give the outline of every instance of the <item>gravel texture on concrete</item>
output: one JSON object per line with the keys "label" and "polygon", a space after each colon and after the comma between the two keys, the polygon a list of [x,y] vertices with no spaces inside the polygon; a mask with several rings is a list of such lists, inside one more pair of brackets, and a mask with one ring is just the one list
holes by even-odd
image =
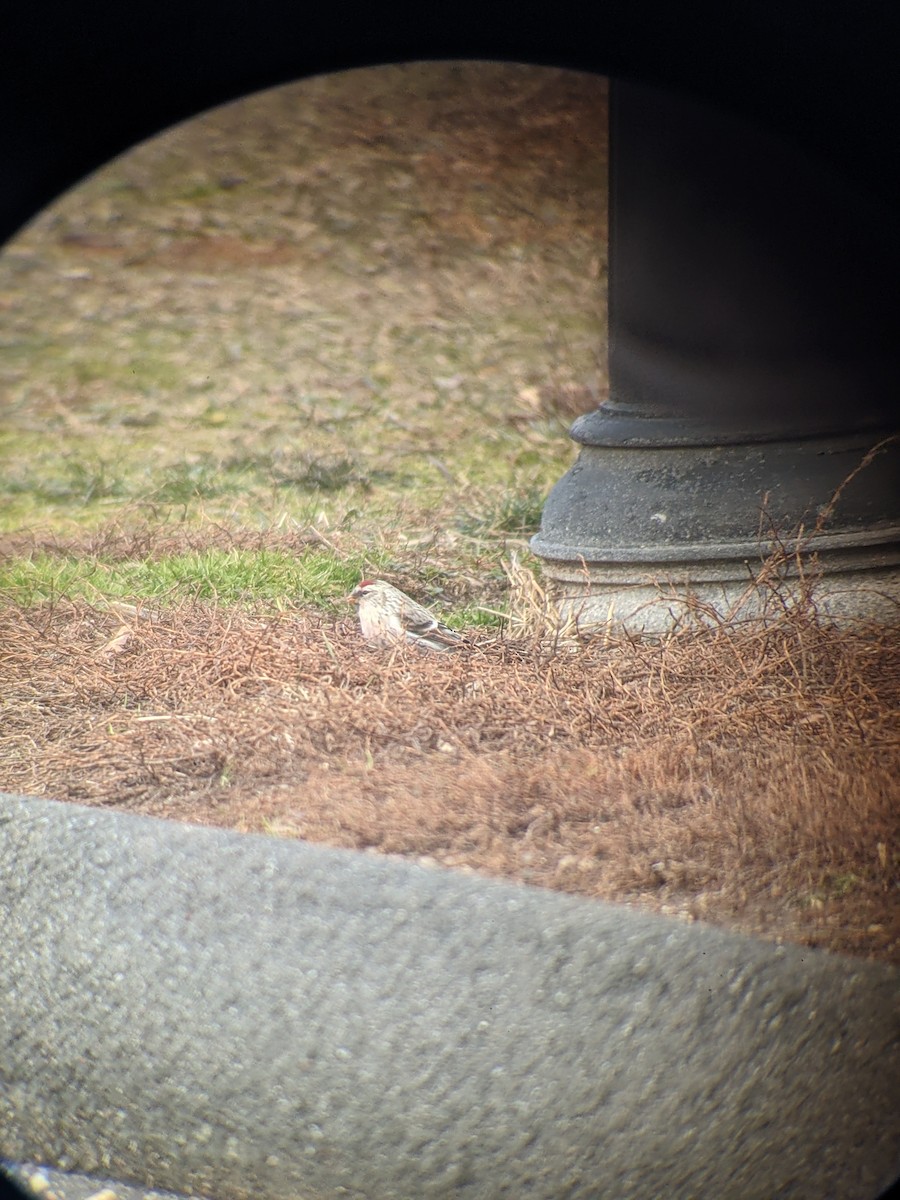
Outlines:
{"label": "gravel texture on concrete", "polygon": [[327,1197],[641,1197],[876,1197],[900,1172],[900,976],[894,968],[754,940],[560,895],[370,856],[5,795],[0,798],[0,875],[4,932],[0,963],[0,1155],[218,1199]]}

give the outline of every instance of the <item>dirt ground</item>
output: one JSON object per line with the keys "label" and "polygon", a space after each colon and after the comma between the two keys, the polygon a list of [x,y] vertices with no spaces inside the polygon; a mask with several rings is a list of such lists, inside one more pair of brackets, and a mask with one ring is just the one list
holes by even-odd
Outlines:
{"label": "dirt ground", "polygon": [[[571,455],[564,423],[603,396],[604,218],[595,201],[605,186],[604,82],[508,68],[493,76],[448,66],[362,79],[349,101],[334,80],[312,81],[307,117],[290,89],[209,116],[113,167],[38,221],[0,263],[0,307],[8,320],[3,368],[6,501],[18,516],[4,524],[0,560],[144,562],[207,546],[287,549],[301,566],[312,545],[340,556],[380,550],[392,580],[430,604],[438,591],[446,608],[503,603],[509,588],[498,563],[525,535],[503,504],[558,479]],[[426,861],[862,956],[900,962],[900,629],[868,626],[842,631],[818,621],[813,606],[754,623],[683,630],[658,643],[602,638],[579,645],[475,627],[459,654],[431,657],[366,649],[351,614],[285,597],[281,605],[70,597],[25,604],[12,587],[0,599],[0,788]]]}

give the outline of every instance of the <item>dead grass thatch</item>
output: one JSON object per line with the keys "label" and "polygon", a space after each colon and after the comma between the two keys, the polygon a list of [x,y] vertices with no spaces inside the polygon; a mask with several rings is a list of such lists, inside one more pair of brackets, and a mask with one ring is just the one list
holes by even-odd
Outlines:
{"label": "dead grass thatch", "polygon": [[472,633],[470,647],[453,657],[367,650],[350,619],[301,614],[249,615],[192,602],[162,611],[62,602],[32,609],[0,609],[0,787],[74,801],[408,856],[591,896],[612,899],[856,953],[900,960],[896,799],[900,749],[900,647],[897,631],[875,626],[838,629],[799,611],[765,623],[686,629],[658,642],[603,638],[584,644]]}

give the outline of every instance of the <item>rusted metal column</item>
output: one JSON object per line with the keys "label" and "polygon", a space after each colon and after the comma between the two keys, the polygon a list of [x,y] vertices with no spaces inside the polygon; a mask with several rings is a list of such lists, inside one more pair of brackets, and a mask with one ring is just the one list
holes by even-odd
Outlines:
{"label": "rusted metal column", "polygon": [[[900,325],[895,297],[900,270],[898,238],[888,213],[797,150],[727,114],[652,88],[616,81],[611,90],[610,168],[610,397],[599,409],[576,420],[570,434],[582,448],[577,462],[550,494],[533,547],[565,600],[585,623],[610,622],[655,632],[681,619],[690,594],[725,612],[746,590],[776,532],[789,556],[798,546],[817,557],[819,603],[834,615],[897,614],[900,596],[900,443],[892,438],[900,389]],[[842,483],[866,460],[865,464],[830,503]]]}

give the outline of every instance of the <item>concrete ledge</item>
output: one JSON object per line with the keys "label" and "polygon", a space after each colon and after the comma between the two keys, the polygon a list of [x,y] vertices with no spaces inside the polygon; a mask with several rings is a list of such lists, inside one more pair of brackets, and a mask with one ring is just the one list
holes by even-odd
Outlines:
{"label": "concrete ledge", "polygon": [[725,620],[746,620],[782,612],[784,607],[807,608],[811,603],[822,617],[845,626],[869,619],[892,625],[900,619],[900,564],[860,567],[838,561],[835,556],[820,555],[802,579],[794,563],[787,563],[776,580],[777,596],[769,584],[754,585],[752,571],[761,572],[761,564],[737,557],[686,561],[676,566],[666,562],[624,565],[617,563],[544,561],[544,575],[551,583],[551,596],[562,619],[574,621],[582,631],[627,632],[657,636],[697,620],[698,605]]}
{"label": "concrete ledge", "polygon": [[546,892],[266,837],[243,836],[33,799],[0,795],[0,895],[4,909],[0,972],[0,1154],[217,1198],[394,1197],[606,1197],[875,1198],[900,1172],[900,973],[887,967],[756,941]]}

